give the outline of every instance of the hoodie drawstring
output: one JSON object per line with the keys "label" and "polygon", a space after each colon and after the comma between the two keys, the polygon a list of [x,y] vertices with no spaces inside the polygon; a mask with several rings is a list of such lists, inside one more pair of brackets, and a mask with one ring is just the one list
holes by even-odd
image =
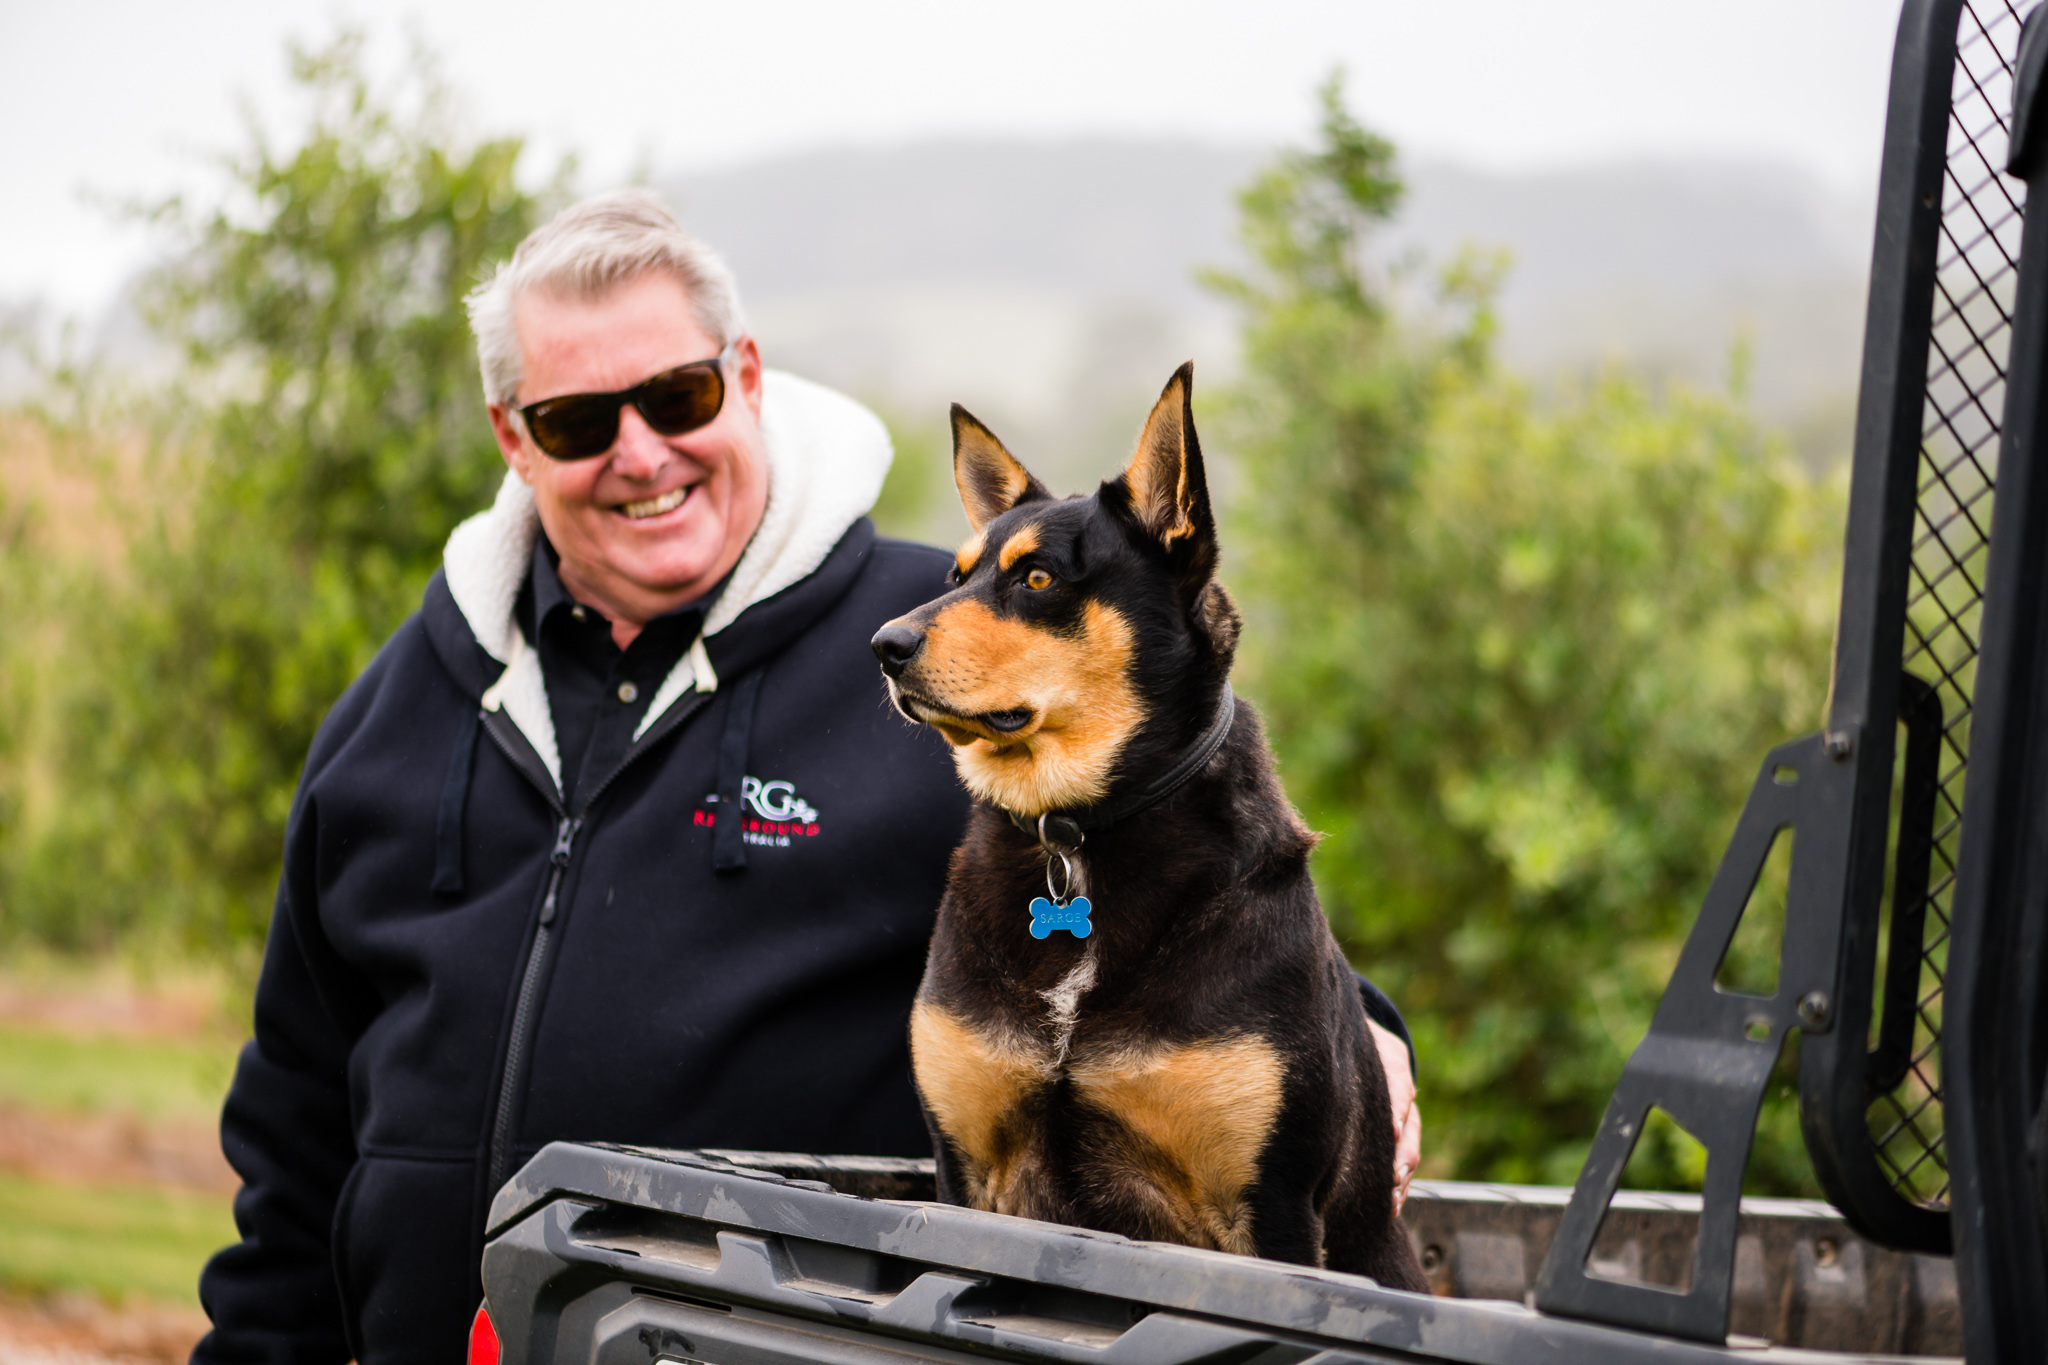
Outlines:
{"label": "hoodie drawstring", "polygon": [[475,748],[482,717],[481,711],[471,711],[459,728],[442,789],[436,827],[436,859],[431,891],[442,894],[460,894],[464,888],[462,835]]}
{"label": "hoodie drawstring", "polygon": [[733,687],[719,749],[717,782],[718,808],[713,841],[713,870],[718,873],[743,871],[747,864],[743,834],[745,819],[743,788],[755,710],[764,670],[759,668],[746,675]]}

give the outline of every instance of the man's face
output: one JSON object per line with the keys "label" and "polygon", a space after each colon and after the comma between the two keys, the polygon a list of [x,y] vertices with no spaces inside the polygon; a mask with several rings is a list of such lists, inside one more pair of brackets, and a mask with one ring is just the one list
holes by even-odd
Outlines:
{"label": "man's face", "polygon": [[[696,599],[718,583],[737,561],[764,513],[768,470],[759,424],[762,382],[759,355],[750,337],[737,345],[720,414],[705,427],[677,436],[660,436],[631,404],[622,408],[616,442],[600,457],[558,461],[539,449],[505,405],[491,404],[491,420],[507,464],[535,491],[542,526],[560,556],[564,586],[615,621],[635,626]],[[679,365],[716,356],[721,347],[698,326],[681,283],[658,272],[629,282],[594,302],[532,292],[515,301],[514,319],[525,365],[516,407],[563,395],[624,389]]]}

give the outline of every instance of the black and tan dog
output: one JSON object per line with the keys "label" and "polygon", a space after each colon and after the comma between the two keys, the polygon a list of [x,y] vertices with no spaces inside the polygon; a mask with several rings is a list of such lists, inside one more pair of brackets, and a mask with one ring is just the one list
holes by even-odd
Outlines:
{"label": "black and tan dog", "polygon": [[1280,790],[1257,718],[1227,687],[1240,618],[1214,575],[1218,547],[1183,367],[1164,389],[1128,467],[1091,497],[1053,498],[973,416],[953,409],[956,478],[975,534],[959,552],[950,592],[878,632],[873,642],[900,710],[943,731],[977,803],[955,858],[911,1025],[916,1078],[934,1131],[942,1198],[984,1209],[1367,1274],[1392,1287],[1424,1289],[1422,1274],[1392,1208],[1395,1135],[1385,1078],[1353,977],[1328,930],[1306,867],[1314,839]]}

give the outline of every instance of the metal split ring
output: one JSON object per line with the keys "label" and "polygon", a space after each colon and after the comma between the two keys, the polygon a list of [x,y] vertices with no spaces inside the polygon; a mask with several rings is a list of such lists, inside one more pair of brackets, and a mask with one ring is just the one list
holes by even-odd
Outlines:
{"label": "metal split ring", "polygon": [[[1073,885],[1073,875],[1071,865],[1066,853],[1052,849],[1048,854],[1046,869],[1047,890],[1050,898],[1055,905],[1064,906],[1069,900]],[[1056,889],[1054,885],[1053,863],[1056,857],[1063,873],[1061,888]]]}
{"label": "metal split ring", "polygon": [[1078,850],[1085,840],[1085,834],[1071,816],[1046,812],[1037,817],[1036,834],[1039,842],[1049,853],[1056,850]]}

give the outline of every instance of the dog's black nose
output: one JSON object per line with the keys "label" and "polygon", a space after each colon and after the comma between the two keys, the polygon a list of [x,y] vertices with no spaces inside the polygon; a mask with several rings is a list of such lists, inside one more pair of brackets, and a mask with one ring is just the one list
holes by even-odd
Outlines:
{"label": "dog's black nose", "polygon": [[923,634],[899,623],[886,624],[872,639],[871,646],[885,673],[895,678],[917,655],[923,644]]}

